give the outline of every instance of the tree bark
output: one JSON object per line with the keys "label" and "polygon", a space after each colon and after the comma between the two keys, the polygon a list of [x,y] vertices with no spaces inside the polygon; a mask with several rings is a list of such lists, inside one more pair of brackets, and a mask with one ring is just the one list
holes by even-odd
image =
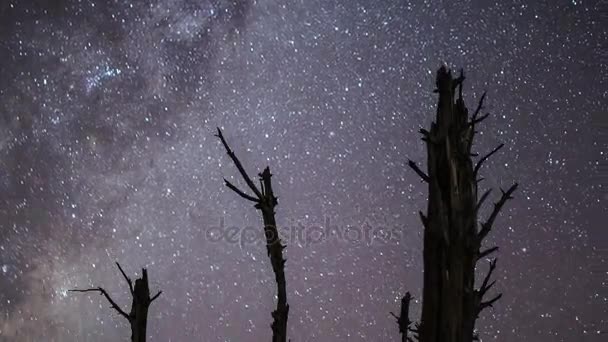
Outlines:
{"label": "tree bark", "polygon": [[[427,174],[420,170],[411,160],[408,165],[428,184],[429,192],[427,214],[420,213],[424,229],[423,265],[424,269],[421,322],[419,328],[419,342],[469,342],[477,339],[474,333],[475,321],[482,309],[492,305],[500,295],[487,302],[482,301],[483,296],[495,282],[487,283],[496,264],[494,259],[481,289],[475,290],[475,268],[478,260],[496,251],[496,247],[480,252],[482,241],[489,232],[498,212],[517,187],[516,183],[507,191],[502,191],[502,196],[489,219],[478,228],[478,210],[490,192],[485,193],[478,203],[478,172],[484,162],[503,146],[500,146],[474,164],[472,158],[475,154],[471,153],[476,125],[488,116],[477,116],[483,107],[484,93],[471,119],[462,97],[463,72],[455,80],[448,68],[442,67],[437,72],[435,92],[439,93],[436,121],[432,123],[430,131],[420,129],[427,147]],[[456,90],[459,96],[455,101]]]}

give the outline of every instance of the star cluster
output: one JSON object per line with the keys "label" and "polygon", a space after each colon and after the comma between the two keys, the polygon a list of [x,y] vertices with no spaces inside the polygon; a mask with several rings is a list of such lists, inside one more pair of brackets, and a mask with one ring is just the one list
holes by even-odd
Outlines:
{"label": "star cluster", "polygon": [[503,298],[477,321],[482,341],[599,341],[608,329],[606,280],[608,237],[605,229],[605,186],[599,173],[608,157],[602,123],[605,119],[607,67],[601,49],[607,37],[600,1],[519,1],[230,0],[60,1],[0,1],[0,341],[117,341],[128,337],[128,327],[101,297],[67,292],[71,289],[103,285],[126,310],[131,299],[114,261],[133,275],[148,266],[152,289],[164,292],[151,308],[148,327],[151,341],[268,341],[276,286],[265,250],[259,212],[223,186],[223,176],[238,184],[241,179],[213,133],[219,125],[251,175],[270,165],[278,201],[277,218],[286,242],[289,334],[293,341],[397,341],[399,330],[389,311],[398,311],[400,297],[408,290],[414,294],[413,315],[419,315],[422,280],[422,228],[417,211],[426,209],[427,188],[407,166],[408,157],[424,166],[426,154],[418,129],[429,126],[435,111],[434,74],[441,63],[466,70],[465,95],[468,106],[473,107],[485,89],[490,118],[484,122],[475,149],[482,155],[503,141],[506,147],[483,167],[484,187],[507,187],[517,180],[521,187],[499,217],[488,242],[499,246],[496,291],[504,292]]}

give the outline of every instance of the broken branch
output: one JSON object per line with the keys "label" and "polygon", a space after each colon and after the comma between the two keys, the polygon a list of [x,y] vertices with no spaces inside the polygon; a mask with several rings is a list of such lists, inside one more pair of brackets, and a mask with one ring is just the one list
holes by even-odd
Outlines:
{"label": "broken branch", "polygon": [[481,122],[487,118],[490,114],[491,113],[486,113],[486,114],[478,118],[472,120],[471,123],[473,125],[477,124]]}
{"label": "broken branch", "polygon": [[156,299],[162,294],[162,291],[160,291],[150,299],[149,303],[151,303]]}
{"label": "broken branch", "polygon": [[220,139],[229,156],[232,160],[247,184],[250,188],[255,194],[258,198],[262,198],[262,195],[253,182],[246,172],[240,161],[236,156],[227,143],[224,137],[220,128],[218,127],[216,136]]}
{"label": "broken branch", "polygon": [[480,98],[478,105],[472,117],[471,122],[474,124],[477,117],[477,116],[483,107],[483,103],[485,99],[487,93],[485,90],[484,92]]}
{"label": "broken branch", "polygon": [[126,274],[118,262],[116,262],[116,264],[118,267],[123,276],[127,282],[129,287],[130,293],[133,294],[134,292],[132,281]]}
{"label": "broken branch", "polygon": [[484,162],[491,156],[501,149],[504,145],[503,143],[502,143],[485,156],[478,161],[474,169],[474,175],[477,175],[478,172]]}
{"label": "broken branch", "polygon": [[226,186],[242,197],[250,201],[252,201],[258,203],[259,201],[260,200],[256,198],[247,194],[228,181],[229,180],[224,179],[225,183]]}
{"label": "broken branch", "polygon": [[506,192],[501,189],[502,195],[499,201],[494,204],[494,208],[489,218],[486,222],[482,224],[482,228],[479,233],[478,236],[479,241],[483,240],[487,235],[491,229],[494,222],[498,214],[508,199],[514,198],[511,196],[518,186],[518,183],[514,183]]}
{"label": "broken branch", "polygon": [[470,126],[470,130],[468,134],[467,151],[470,152],[473,144],[473,141],[474,137],[477,132],[475,129],[475,125],[480,122],[484,120],[489,114],[488,114],[478,120],[477,116],[483,107],[483,103],[485,99],[486,95],[486,94],[485,90],[480,99],[477,107],[474,113],[471,118],[471,120],[469,124]]}
{"label": "broken branch", "polygon": [[479,260],[495,252],[500,248],[496,246],[485,250],[482,252],[480,252],[477,258],[477,260]]}
{"label": "broken branch", "polygon": [[70,292],[100,292],[101,295],[105,296],[105,297],[111,305],[111,307],[117,311],[117,312],[128,320],[130,321],[131,320],[129,315],[124,312],[114,301],[104,289],[100,287],[96,288],[86,289],[82,290],[78,289],[67,290]]}
{"label": "broken branch", "polygon": [[428,183],[430,180],[429,176],[424,173],[417,165],[416,163],[411,160],[408,159],[408,164],[422,179],[424,181]]}
{"label": "broken branch", "polygon": [[478,310],[481,311],[486,308],[489,307],[493,307],[493,304],[497,301],[502,297],[502,293],[500,293],[490,300],[485,302],[482,302]]}

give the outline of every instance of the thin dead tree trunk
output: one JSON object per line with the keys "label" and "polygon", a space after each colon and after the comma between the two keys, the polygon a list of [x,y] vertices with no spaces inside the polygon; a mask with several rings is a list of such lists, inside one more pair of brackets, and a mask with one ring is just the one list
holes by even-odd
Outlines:
{"label": "thin dead tree trunk", "polygon": [[412,321],[409,320],[409,310],[410,302],[412,298],[410,293],[406,291],[406,295],[401,299],[400,315],[398,316],[391,312],[390,313],[396,320],[397,324],[398,324],[402,342],[413,342],[414,340],[409,336],[409,332],[413,332],[415,337],[417,336],[417,329],[411,327]]}
{"label": "thin dead tree trunk", "polygon": [[485,97],[484,92],[471,118],[462,98],[462,84],[465,78],[461,70],[460,76],[454,79],[450,71],[443,66],[438,70],[435,93],[439,93],[436,121],[431,124],[431,130],[420,129],[427,147],[427,173],[423,172],[413,161],[409,160],[408,165],[428,184],[429,192],[427,214],[419,213],[424,227],[424,245],[423,254],[424,276],[422,313],[418,333],[420,342],[470,342],[479,338],[474,334],[475,322],[479,314],[484,308],[491,307],[503,294],[497,295],[488,300],[483,299],[495,282],[489,280],[496,266],[496,259],[491,260],[488,272],[479,289],[475,289],[475,269],[478,261],[497,251],[498,247],[481,250],[482,242],[490,231],[499,211],[517,188],[517,182],[502,194],[486,222],[478,222],[478,211],[490,193],[489,189],[478,199],[479,171],[484,162],[501,148],[503,143],[474,163],[472,157],[478,156],[471,151],[477,125],[490,114],[479,116]]}
{"label": "thin dead tree trunk", "polygon": [[269,167],[266,167],[262,173],[259,173],[261,189],[258,189],[255,184],[247,174],[239,160],[229,146],[223,136],[221,131],[218,127],[216,136],[220,139],[229,156],[234,163],[246,183],[255,195],[250,195],[239,189],[234,185],[224,178],[227,187],[245,199],[254,203],[254,207],[262,212],[268,256],[269,255],[277,286],[278,299],[277,303],[276,310],[272,312],[273,322],[271,326],[273,334],[272,342],[287,342],[287,323],[289,310],[289,306],[287,302],[286,283],[284,269],[286,260],[283,257],[283,250],[285,247],[281,242],[276,224],[275,215],[275,207],[278,202],[273,192]]}
{"label": "thin dead tree trunk", "polygon": [[128,284],[130,292],[132,296],[132,303],[131,310],[129,314],[122,310],[118,304],[112,299],[105,289],[101,287],[85,289],[78,289],[68,290],[71,292],[98,292],[105,297],[114,309],[129,322],[131,329],[131,342],[145,342],[146,338],[147,322],[148,309],[151,303],[160,296],[162,290],[152,297],[150,295],[147,272],[145,268],[142,269],[142,277],[137,279],[134,287],[131,279],[127,276],[118,262],[115,263]]}

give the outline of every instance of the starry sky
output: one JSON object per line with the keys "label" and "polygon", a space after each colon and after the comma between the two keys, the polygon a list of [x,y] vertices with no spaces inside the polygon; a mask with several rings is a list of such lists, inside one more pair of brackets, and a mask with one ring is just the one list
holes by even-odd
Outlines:
{"label": "starry sky", "polygon": [[408,157],[425,166],[426,151],[417,130],[429,126],[435,112],[434,76],[441,63],[466,70],[465,99],[470,108],[487,89],[486,110],[491,113],[473,149],[484,155],[502,141],[507,145],[482,168],[484,188],[521,184],[513,200],[507,203],[486,243],[499,246],[496,290],[505,293],[493,310],[484,311],[477,325],[483,341],[599,341],[608,328],[607,249],[605,179],[608,151],[606,109],[606,5],[593,1],[227,0],[72,1],[0,0],[0,341],[127,341],[130,328],[101,296],[66,292],[72,288],[103,286],[126,311],[131,303],[127,286],[113,263],[118,260],[133,278],[148,266],[151,289],[164,292],[152,305],[148,322],[150,341],[268,341],[276,286],[264,245],[260,214],[250,205],[222,185],[222,177],[244,184],[213,132],[219,126],[251,175],[270,165],[278,201],[277,220],[286,243],[288,300],[291,305],[288,330],[292,341],[394,341],[400,337],[390,311],[397,312],[404,291],[413,292],[412,319],[419,317],[422,280],[422,228],[417,212],[426,209],[427,188],[407,166]]}

